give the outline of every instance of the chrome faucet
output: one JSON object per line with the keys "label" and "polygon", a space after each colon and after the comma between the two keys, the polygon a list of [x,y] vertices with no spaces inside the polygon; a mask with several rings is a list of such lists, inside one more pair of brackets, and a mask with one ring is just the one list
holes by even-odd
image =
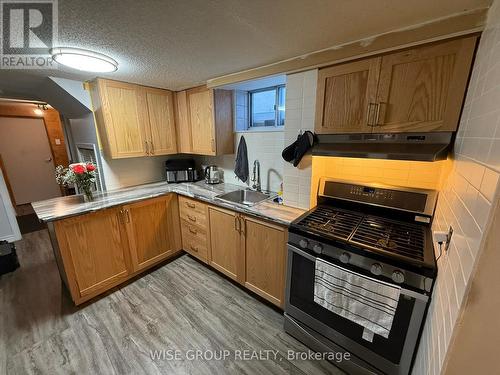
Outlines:
{"label": "chrome faucet", "polygon": [[251,181],[253,182],[252,188],[259,192],[261,191],[261,187],[260,168],[260,163],[257,159],[256,161],[255,159],[253,167],[253,172]]}

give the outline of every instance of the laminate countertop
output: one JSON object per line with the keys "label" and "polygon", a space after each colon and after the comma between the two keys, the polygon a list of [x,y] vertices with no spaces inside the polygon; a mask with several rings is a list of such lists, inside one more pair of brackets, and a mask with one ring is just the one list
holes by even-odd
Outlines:
{"label": "laminate countertop", "polygon": [[223,183],[214,185],[207,185],[202,181],[192,183],[179,183],[169,184],[165,182],[159,182],[131,187],[100,193],[96,193],[92,202],[84,202],[82,195],[65,196],[32,203],[33,208],[40,221],[49,222],[97,211],[111,207],[156,197],[170,193],[174,193],[203,201],[213,205],[269,220],[279,224],[288,226],[291,222],[304,213],[304,210],[278,204],[269,199],[252,206],[244,206],[239,204],[222,201],[215,197],[221,194],[242,189],[241,186]]}

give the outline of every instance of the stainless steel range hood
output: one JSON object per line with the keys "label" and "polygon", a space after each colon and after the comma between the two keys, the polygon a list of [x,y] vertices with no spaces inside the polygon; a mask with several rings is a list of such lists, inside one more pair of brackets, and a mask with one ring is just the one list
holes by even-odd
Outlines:
{"label": "stainless steel range hood", "polygon": [[435,133],[423,133],[359,134],[317,135],[318,143],[314,146],[312,151],[313,155],[364,158],[388,159],[403,160],[426,161],[436,161],[446,159],[451,146],[453,136],[453,132],[437,132]]}

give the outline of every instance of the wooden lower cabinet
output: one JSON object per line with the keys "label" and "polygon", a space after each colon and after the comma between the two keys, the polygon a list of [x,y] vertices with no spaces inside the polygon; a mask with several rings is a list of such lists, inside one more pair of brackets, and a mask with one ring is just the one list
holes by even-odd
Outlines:
{"label": "wooden lower cabinet", "polygon": [[103,210],[57,221],[54,223],[55,243],[54,249],[62,277],[69,289],[73,300],[77,305],[94,297],[129,279],[144,270],[166,259],[181,250],[181,239],[179,219],[178,198],[174,193],[160,197],[146,200],[128,205]]}
{"label": "wooden lower cabinet", "polygon": [[244,216],[243,230],[242,231],[245,257],[245,287],[278,306],[283,307],[284,303],[285,285],[287,230],[283,227],[252,218]]}
{"label": "wooden lower cabinet", "polygon": [[239,228],[239,222],[240,215],[232,211],[214,207],[209,207],[210,234],[211,242],[211,255],[209,263],[210,265],[231,278],[238,281],[243,282],[244,278],[243,274],[244,270],[240,262],[244,257],[241,250],[241,234]]}
{"label": "wooden lower cabinet", "polygon": [[139,202],[129,205],[123,206],[123,210],[125,215],[126,229],[130,251],[133,272],[140,271],[168,257],[181,249],[181,239],[179,217],[178,199],[176,194],[170,194],[168,195]]}
{"label": "wooden lower cabinet", "polygon": [[183,197],[179,197],[180,215],[182,239],[182,249],[206,263],[208,262],[209,251],[208,250],[210,246],[208,227],[208,205],[199,201],[189,198]]}
{"label": "wooden lower cabinet", "polygon": [[54,225],[62,261],[66,275],[66,279],[73,299],[76,304],[95,296],[127,279],[130,271],[130,258],[127,240],[122,222],[121,208],[112,208],[96,212],[58,221]]}
{"label": "wooden lower cabinet", "polygon": [[280,307],[284,306],[287,232],[286,228],[231,211],[213,207],[209,207],[209,214],[211,245],[211,256],[209,264],[221,272],[240,283],[260,296]]}

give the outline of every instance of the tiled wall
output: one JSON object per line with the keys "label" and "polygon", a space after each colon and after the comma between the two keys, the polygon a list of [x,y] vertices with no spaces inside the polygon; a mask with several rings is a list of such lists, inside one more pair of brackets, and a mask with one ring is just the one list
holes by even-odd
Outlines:
{"label": "tiled wall", "polygon": [[[278,192],[283,178],[283,161],[281,154],[283,147],[284,135],[284,131],[263,131],[261,132],[252,132],[236,133],[235,140],[235,152],[239,143],[240,137],[244,135],[247,146],[249,169],[249,181],[252,177],[253,160],[258,159],[260,163],[262,189]],[[205,157],[201,158],[201,163],[206,164],[215,164],[224,172],[224,182],[245,186],[252,186],[250,181],[246,184],[237,179],[234,173],[236,155],[223,155],[216,157]]]}
{"label": "tiled wall", "polygon": [[330,157],[315,156],[312,158],[311,199],[311,206],[316,205],[316,194],[319,180],[322,176],[358,182],[373,182],[400,186],[439,190],[440,186],[442,174],[446,173],[448,161],[443,161],[430,163],[425,162],[371,159],[352,158]]}
{"label": "tiled wall", "polygon": [[248,129],[249,117],[248,107],[249,103],[248,96],[248,91],[234,90],[235,106],[235,113],[234,117],[235,121],[235,127],[236,131],[243,131]]}
{"label": "tiled wall", "polygon": [[500,165],[500,4],[497,0],[490,10],[486,29],[482,36],[466,98],[455,147],[455,159],[451,167],[451,171],[443,185],[438,204],[433,229],[446,231],[450,225],[455,228],[450,249],[439,261],[439,273],[413,372],[413,374],[432,375],[440,374],[454,330],[460,320],[460,311],[470,286],[471,274],[481,271],[474,268],[489,225],[492,203],[497,195]]}
{"label": "tiled wall", "polygon": [[[307,130],[314,130],[314,115],[316,98],[317,70],[312,70],[301,73],[287,75],[286,90],[287,88],[286,101],[285,138],[285,146],[287,146],[295,141],[299,132]],[[304,208],[309,208],[310,204],[312,164],[312,156],[306,155],[298,166],[298,168],[293,167],[291,163],[284,163],[284,180],[283,184],[284,200],[284,204]]]}

